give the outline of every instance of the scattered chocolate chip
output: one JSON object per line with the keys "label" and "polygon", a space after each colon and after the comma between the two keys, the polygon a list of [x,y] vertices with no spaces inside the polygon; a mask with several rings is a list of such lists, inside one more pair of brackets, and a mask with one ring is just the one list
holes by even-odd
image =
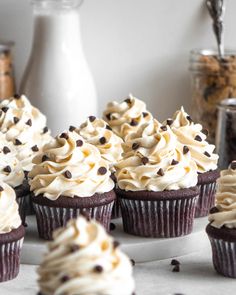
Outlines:
{"label": "scattered chocolate chip", "polygon": [[128,103],[126,104],[131,104],[131,99],[129,98],[125,99],[124,102]]}
{"label": "scattered chocolate chip", "polygon": [[132,149],[135,150],[136,150],[141,146],[137,143],[133,143],[132,145]]}
{"label": "scattered chocolate chip", "polygon": [[190,123],[193,122],[192,118],[188,115],[186,118]]}
{"label": "scattered chocolate chip", "polygon": [[7,166],[3,168],[3,171],[7,173],[10,173],[11,172],[11,168],[8,164]]}
{"label": "scattered chocolate chip", "polygon": [[149,161],[150,160],[146,157],[142,157],[141,162],[142,160],[143,165],[146,165]]}
{"label": "scattered chocolate chip", "polygon": [[67,275],[65,275],[61,277],[60,281],[63,283],[64,283],[70,280],[70,277]]}
{"label": "scattered chocolate chip", "polygon": [[109,130],[113,131],[112,130],[112,128],[108,125],[106,125],[106,129]]}
{"label": "scattered chocolate chip", "polygon": [[94,268],[94,272],[100,273],[103,272],[103,267],[99,265],[96,265]]}
{"label": "scattered chocolate chip", "polygon": [[171,165],[177,165],[179,162],[177,160],[173,159],[171,163]]}
{"label": "scattered chocolate chip", "polygon": [[17,145],[21,145],[22,143],[19,139],[15,139],[15,143],[13,144]]}
{"label": "scattered chocolate chip", "polygon": [[67,133],[63,132],[62,134],[61,132],[60,138],[63,138],[67,140],[69,137]]}
{"label": "scattered chocolate chip", "polygon": [[100,175],[104,175],[108,172],[107,171],[106,167],[100,167],[98,170],[98,174]]}
{"label": "scattered chocolate chip", "polygon": [[48,128],[46,125],[43,129],[43,134],[47,133],[49,129]]}
{"label": "scattered chocolate chip", "polygon": [[3,153],[6,154],[10,153],[12,151],[6,146],[4,146],[3,149]]}
{"label": "scattered chocolate chip", "polygon": [[164,125],[159,128],[163,131],[167,131],[167,126],[164,126]]}
{"label": "scattered chocolate chip", "polygon": [[16,99],[20,99],[21,96],[18,94],[14,94],[14,98]]}
{"label": "scattered chocolate chip", "polygon": [[72,175],[70,171],[68,170],[67,169],[64,173],[64,175],[67,179],[71,179],[72,177]]}
{"label": "scattered chocolate chip", "polygon": [[175,265],[172,270],[172,272],[180,272],[180,265]]}
{"label": "scattered chocolate chip", "polygon": [[164,176],[164,172],[162,168],[160,168],[157,173],[159,176]]}
{"label": "scattered chocolate chip", "polygon": [[79,147],[81,147],[83,145],[83,141],[81,140],[77,140],[76,142],[76,146]]}
{"label": "scattered chocolate chip", "polygon": [[147,112],[143,112],[142,114],[144,118],[148,116],[148,113]]}
{"label": "scattered chocolate chip", "polygon": [[209,131],[206,129],[202,129],[202,131],[201,132],[207,136],[209,135]]}
{"label": "scattered chocolate chip", "polygon": [[116,225],[114,223],[110,223],[110,231],[112,231],[116,229]]}
{"label": "scattered chocolate chip", "polygon": [[18,123],[20,119],[17,117],[13,117],[13,120],[16,125]]}
{"label": "scattered chocolate chip", "polygon": [[171,265],[175,266],[176,265],[180,265],[180,262],[178,260],[174,259],[171,260]]}
{"label": "scattered chocolate chip", "polygon": [[136,120],[132,119],[130,123],[131,126],[137,126],[138,124],[138,122]]}
{"label": "scattered chocolate chip", "polygon": [[201,142],[202,140],[202,138],[198,135],[196,135],[194,139],[197,141]]}
{"label": "scattered chocolate chip", "polygon": [[106,113],[106,118],[109,120],[111,120],[111,114],[109,112],[107,115]]}
{"label": "scattered chocolate chip", "polygon": [[230,165],[230,167],[232,170],[236,170],[236,161],[232,161]]}
{"label": "scattered chocolate chip", "polygon": [[42,162],[48,161],[49,159],[50,158],[46,155],[43,155],[42,160]]}
{"label": "scattered chocolate chip", "polygon": [[26,123],[26,125],[31,126],[32,126],[32,120],[30,118]]}
{"label": "scattered chocolate chip", "polygon": [[71,245],[70,248],[70,252],[73,253],[78,251],[79,249],[80,251],[80,246],[77,244],[73,244],[75,245]]}
{"label": "scattered chocolate chip", "polygon": [[4,191],[3,187],[1,185],[0,188],[0,192]]}
{"label": "scattered chocolate chip", "polygon": [[105,137],[101,137],[99,140],[99,141],[101,144],[105,144],[106,142],[106,138]]}
{"label": "scattered chocolate chip", "polygon": [[167,125],[171,126],[173,124],[173,120],[171,119],[167,119],[166,124],[167,122]]}
{"label": "scattered chocolate chip", "polygon": [[7,107],[3,107],[2,110],[5,114],[7,112],[9,108]]}
{"label": "scattered chocolate chip", "polygon": [[118,241],[114,241],[113,243],[113,247],[116,248],[120,246],[120,243]]}
{"label": "scattered chocolate chip", "polygon": [[70,126],[69,129],[70,132],[72,132],[77,129],[76,128],[75,126]]}
{"label": "scattered chocolate chip", "polygon": [[219,211],[217,207],[212,207],[209,211],[210,214],[218,213]]}
{"label": "scattered chocolate chip", "polygon": [[37,145],[34,145],[31,149],[33,150],[31,151],[38,152],[39,150],[39,149]]}
{"label": "scattered chocolate chip", "polygon": [[90,221],[90,216],[88,212],[84,209],[85,210],[81,210],[79,214],[84,217],[87,221]]}
{"label": "scattered chocolate chip", "polygon": [[183,149],[183,154],[187,154],[189,152],[189,148],[186,146],[184,146]]}
{"label": "scattered chocolate chip", "polygon": [[96,120],[96,117],[94,116],[89,116],[89,121],[92,122]]}
{"label": "scattered chocolate chip", "polygon": [[130,259],[132,266],[135,266],[135,261],[132,259]]}
{"label": "scattered chocolate chip", "polygon": [[206,155],[207,157],[211,157],[211,156],[206,150],[204,153],[204,155]]}

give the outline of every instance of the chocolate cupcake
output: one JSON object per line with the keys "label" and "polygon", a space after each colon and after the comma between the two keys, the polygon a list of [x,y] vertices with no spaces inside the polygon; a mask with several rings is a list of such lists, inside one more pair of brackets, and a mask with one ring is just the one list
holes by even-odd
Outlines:
{"label": "chocolate cupcake", "polygon": [[119,248],[119,244],[110,237],[101,225],[94,221],[87,221],[84,217],[79,217],[78,219],[70,221],[65,228],[61,228],[54,232],[52,242],[48,243],[48,251],[45,256],[43,261],[38,270],[39,277],[38,281],[41,295],[62,294],[79,294],[130,295],[134,294],[135,285],[132,273],[132,266],[130,260]]}
{"label": "chocolate cupcake", "polygon": [[216,207],[212,208],[209,218],[210,223],[207,225],[206,231],[210,240],[212,249],[212,254],[214,267],[217,272],[227,277],[236,278],[236,161],[234,161],[227,170],[221,171],[221,175],[217,182]]}
{"label": "chocolate cupcake", "polygon": [[193,160],[194,160],[197,166],[198,178],[198,184],[200,191],[198,202],[196,210],[195,217],[200,217],[207,216],[211,207],[215,205],[216,180],[219,176],[219,173],[217,169],[218,155],[214,153],[215,147],[214,145],[208,143],[207,139],[208,131],[203,129],[201,124],[195,124],[187,113],[185,112],[183,107],[173,115],[173,119],[169,119],[165,121],[165,125],[169,125],[176,136],[181,145],[185,152],[189,151]]}
{"label": "chocolate cupcake", "polygon": [[113,190],[115,184],[110,177],[110,173],[108,163],[102,159],[100,152],[96,147],[84,141],[84,139],[75,132],[63,132],[48,144],[43,147],[43,152],[34,158],[33,162],[35,165],[29,174],[30,182],[30,188],[32,192],[32,201],[36,214],[39,236],[44,239],[51,239],[53,230],[66,224],[69,219],[76,218],[79,213],[86,211],[90,217],[95,218],[105,226],[108,231],[109,227],[112,208],[116,196]]}
{"label": "chocolate cupcake", "polygon": [[0,181],[0,282],[2,282],[13,279],[17,276],[19,272],[20,262],[20,254],[23,242],[25,232],[24,228],[21,224],[21,219],[19,215],[18,209],[18,205],[16,201],[16,196],[14,190],[8,185]]}
{"label": "chocolate cupcake", "polygon": [[196,186],[197,182],[197,176],[196,165],[191,159],[190,153],[185,153],[179,148],[177,138],[168,126],[162,126],[158,121],[154,121],[148,126],[143,126],[142,131],[140,130],[141,137],[131,139],[124,143],[124,159],[116,165],[117,170],[116,175],[119,189],[118,194],[121,206],[124,230],[127,233],[145,237],[161,237],[165,238],[181,236],[191,233],[197,200],[199,192]]}
{"label": "chocolate cupcake", "polygon": [[[99,150],[103,159],[107,161],[109,164],[110,171],[112,172],[112,179],[116,184],[116,179],[114,175],[115,170],[114,165],[123,157],[121,156],[123,151],[122,146],[123,140],[113,132],[110,126],[103,120],[98,118],[91,116],[75,131],[79,134],[89,143],[96,146]],[[113,207],[112,212],[112,218],[117,218],[121,216],[120,206],[117,200],[116,200]],[[71,126],[71,131],[75,127]]]}

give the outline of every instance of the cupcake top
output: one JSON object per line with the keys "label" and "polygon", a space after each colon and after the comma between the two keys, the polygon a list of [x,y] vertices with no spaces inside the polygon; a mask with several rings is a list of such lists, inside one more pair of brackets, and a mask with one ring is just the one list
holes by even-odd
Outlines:
{"label": "cupcake top", "polygon": [[217,170],[218,155],[214,153],[215,147],[214,145],[208,143],[207,140],[208,131],[202,128],[202,125],[198,124],[194,124],[191,118],[185,111],[183,107],[174,114],[173,119],[169,119],[165,121],[165,124],[170,126],[172,130],[176,135],[178,140],[183,146],[187,146],[190,151],[191,155],[197,166],[197,172],[202,173],[213,170]]}
{"label": "cupcake top", "polygon": [[[121,159],[121,155],[123,151],[121,144],[123,143],[123,140],[114,133],[109,125],[103,120],[97,118],[91,115],[76,131],[89,143],[96,146],[99,150],[101,154],[102,158],[109,162],[111,168],[116,163]],[[75,129],[71,125],[71,130]]]}
{"label": "cupcake top", "polygon": [[79,217],[78,219],[70,221],[65,228],[58,229],[53,236],[54,240],[48,244],[48,253],[46,254],[42,263],[38,270],[39,277],[38,284],[43,295],[60,294],[75,295],[79,294],[90,295],[95,294],[108,295],[132,295],[134,291],[134,281],[132,275],[132,268],[131,263],[127,256],[120,251],[118,243],[114,241],[112,237],[108,235],[102,226],[95,221],[87,221],[84,217]]}
{"label": "cupcake top", "polygon": [[42,146],[51,139],[50,134],[46,125],[46,117],[36,108],[32,106],[28,99],[24,96],[15,95],[15,96],[9,99],[3,100],[0,104],[0,131],[6,135],[6,139],[14,144],[17,151],[18,157],[21,162],[22,166],[25,171],[30,171],[32,167],[32,159]]}
{"label": "cupcake top", "polygon": [[143,191],[141,190],[155,191],[174,190],[193,187],[197,184],[197,172],[195,163],[191,160],[191,156],[188,149],[179,145],[176,137],[169,126],[159,126],[158,122],[154,121],[151,131],[148,135],[129,141],[125,143],[123,159],[116,166],[117,171],[116,176],[119,188],[128,191]]}
{"label": "cupcake top", "polygon": [[0,181],[7,183],[9,185],[14,188],[22,184],[24,179],[24,172],[20,163],[18,159],[17,158],[17,152],[14,145],[10,142],[5,139],[5,135],[1,133],[0,134]]}
{"label": "cupcake top", "polygon": [[50,142],[43,147],[43,151],[32,160],[35,165],[29,174],[30,182],[30,189],[37,196],[41,194],[51,200],[55,200],[59,198],[59,196],[74,197],[89,197],[97,193],[103,193],[111,191],[115,185],[109,176],[111,175],[107,161],[103,160],[99,151],[96,147],[84,141],[84,139],[75,132],[63,132]]}
{"label": "cupcake top", "polygon": [[19,228],[21,225],[21,219],[18,210],[18,205],[16,201],[16,196],[14,190],[8,185],[6,183],[0,182],[0,234],[3,234],[8,233],[15,229]]}
{"label": "cupcake top", "polygon": [[119,103],[115,101],[108,103],[106,110],[104,112],[104,119],[111,127],[114,132],[119,136],[124,139],[125,139],[127,135],[131,132],[137,131],[142,124],[152,121],[152,117],[151,113],[146,110],[146,104],[142,101],[136,98],[129,94],[129,97],[123,101],[124,102]]}
{"label": "cupcake top", "polygon": [[230,165],[228,169],[221,171],[220,177],[217,181],[216,205],[218,212],[209,215],[209,220],[211,223],[211,225],[217,228],[225,227],[230,228],[236,228],[236,161],[233,161]]}

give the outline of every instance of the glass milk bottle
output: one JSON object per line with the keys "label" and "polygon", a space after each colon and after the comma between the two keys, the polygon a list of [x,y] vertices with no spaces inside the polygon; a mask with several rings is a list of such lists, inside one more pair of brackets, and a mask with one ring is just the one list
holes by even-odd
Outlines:
{"label": "glass milk bottle", "polygon": [[83,51],[80,33],[80,29],[78,7],[81,1],[77,0],[32,0],[34,15],[34,33],[32,49],[30,56],[22,81],[20,89],[21,93],[27,95],[33,104],[39,108],[48,117],[48,125],[52,130],[54,134],[69,128],[69,124],[77,126],[89,115],[96,115],[97,111],[97,102],[95,86]]}

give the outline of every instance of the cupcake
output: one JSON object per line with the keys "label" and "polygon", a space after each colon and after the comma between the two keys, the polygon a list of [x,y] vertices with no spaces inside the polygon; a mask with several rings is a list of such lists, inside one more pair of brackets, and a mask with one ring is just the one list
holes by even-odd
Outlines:
{"label": "cupcake", "polygon": [[124,143],[124,157],[116,166],[117,171],[116,174],[118,185],[118,196],[120,201],[123,221],[124,231],[130,234],[146,237],[161,237],[165,238],[181,236],[191,233],[197,200],[199,192],[196,186],[197,182],[197,176],[196,165],[192,160],[189,152],[180,148],[176,137],[168,126],[162,126],[158,121],[153,121],[152,124],[140,128],[140,133],[141,137],[131,138]]}
{"label": "cupcake", "polygon": [[96,219],[109,229],[112,208],[116,196],[113,190],[115,184],[110,177],[111,175],[107,161],[103,160],[99,151],[96,147],[84,141],[84,139],[75,132],[63,132],[50,142],[43,147],[43,152],[33,159],[34,166],[29,174],[30,182],[30,189],[32,192],[32,201],[36,214],[39,236],[44,239],[51,239],[53,230],[59,227],[65,226],[68,220],[76,217],[81,211],[85,211],[92,217]]}
{"label": "cupcake", "polygon": [[[116,182],[114,174],[115,171],[114,166],[122,157],[121,156],[123,151],[122,146],[123,140],[113,132],[110,126],[103,120],[98,118],[91,116],[76,130],[72,125],[69,129],[73,131],[75,129],[78,134],[79,134],[89,143],[96,146],[99,150],[103,159],[109,163],[109,167],[112,173],[111,178]],[[117,201],[115,201],[112,212],[112,218],[117,218],[121,216],[120,209],[119,205]]]}
{"label": "cupcake", "polygon": [[25,231],[24,227],[21,224],[21,219],[19,215],[18,209],[18,205],[16,201],[16,196],[14,190],[8,185],[6,183],[0,182],[0,282],[2,282],[13,279],[17,276],[19,272],[20,262],[20,254],[23,242]]}
{"label": "cupcake", "polygon": [[136,98],[129,94],[129,97],[123,101],[124,102],[119,103],[115,101],[108,103],[107,107],[103,114],[104,120],[107,122],[114,132],[116,134],[122,138],[125,139],[130,132],[134,132],[138,130],[140,126],[153,120],[151,113],[146,110],[146,104],[142,101]]}
{"label": "cupcake", "polygon": [[219,273],[227,277],[236,278],[236,161],[233,161],[227,170],[221,171],[220,177],[217,181],[216,206],[212,208],[209,217],[210,222],[207,227],[206,231],[210,240],[212,249],[213,257],[213,262],[215,270]]}
{"label": "cupcake", "polygon": [[169,125],[176,136],[182,147],[189,150],[191,154],[192,158],[195,162],[197,166],[198,178],[198,184],[200,191],[200,193],[196,210],[195,217],[200,217],[207,216],[211,207],[215,205],[216,180],[219,176],[219,173],[217,169],[218,155],[214,153],[215,147],[214,145],[208,143],[207,139],[208,131],[202,128],[202,125],[196,124],[192,121],[190,116],[185,112],[183,107],[173,115],[173,119],[168,119],[165,123]]}
{"label": "cupcake", "polygon": [[80,217],[70,221],[65,228],[61,228],[55,231],[53,235],[53,241],[48,244],[48,250],[38,270],[39,279],[38,282],[41,295],[63,294],[74,295],[78,294],[125,295],[133,295],[135,287],[132,272],[132,266],[130,260],[119,248],[119,244],[110,236],[106,232],[102,226],[93,220],[88,222],[84,217]]}

